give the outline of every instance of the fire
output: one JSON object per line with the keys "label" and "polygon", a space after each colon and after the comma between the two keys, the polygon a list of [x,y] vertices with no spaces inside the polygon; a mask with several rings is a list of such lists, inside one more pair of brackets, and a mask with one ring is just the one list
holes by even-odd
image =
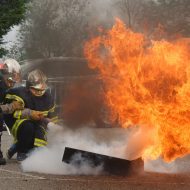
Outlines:
{"label": "fire", "polygon": [[119,122],[124,128],[130,124],[142,126],[147,126],[146,129],[153,129],[155,131],[152,142],[143,153],[142,157],[154,159],[160,156],[166,161],[170,161],[190,153],[190,45],[190,39],[181,38],[177,40],[170,41],[162,40],[157,41],[148,39],[146,36],[140,33],[136,33],[125,27],[124,23],[117,18],[115,25],[108,31],[90,41],[86,42],[84,50],[85,55],[89,63],[89,68],[98,69],[105,85],[106,102],[112,114],[111,117],[113,120],[117,118]]}

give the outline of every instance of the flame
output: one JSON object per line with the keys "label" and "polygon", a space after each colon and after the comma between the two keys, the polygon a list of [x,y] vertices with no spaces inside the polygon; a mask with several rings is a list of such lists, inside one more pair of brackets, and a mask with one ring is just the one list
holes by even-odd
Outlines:
{"label": "flame", "polygon": [[146,125],[151,129],[155,129],[152,142],[143,153],[142,157],[147,158],[155,159],[161,155],[165,161],[170,161],[190,153],[190,64],[190,39],[186,38],[181,38],[173,41],[159,40],[151,40],[141,33],[136,33],[125,27],[125,25],[121,20],[117,19],[115,25],[108,31],[97,37],[86,42],[84,49],[85,57],[87,58],[90,68],[98,69],[105,85],[106,102],[112,114],[110,116],[113,120],[117,118],[119,122],[124,128],[130,124],[137,125]]}

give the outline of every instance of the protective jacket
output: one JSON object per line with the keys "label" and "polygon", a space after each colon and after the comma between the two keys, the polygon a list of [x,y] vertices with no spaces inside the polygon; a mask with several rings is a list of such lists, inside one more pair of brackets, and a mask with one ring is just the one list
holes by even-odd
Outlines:
{"label": "protective jacket", "polygon": [[6,92],[8,89],[8,88],[3,79],[1,75],[0,78],[0,103],[2,103],[5,97]]}
{"label": "protective jacket", "polygon": [[[5,97],[5,103],[10,103],[15,100],[22,102],[24,104],[24,108],[27,108],[33,110],[42,112],[45,118],[46,117],[52,119],[52,121],[56,121],[57,117],[55,111],[55,107],[53,99],[48,89],[43,96],[35,96],[30,92],[28,88],[24,87],[19,87],[15,88],[9,89]],[[4,115],[4,119],[7,125],[10,129],[13,136],[15,140],[15,142],[19,141],[19,137],[22,139],[27,140],[26,138],[30,139],[32,135],[28,134],[28,136],[25,131],[30,127],[28,126],[36,126],[32,128],[35,129],[33,141],[33,145],[36,146],[44,146],[47,144],[45,134],[45,132],[41,125],[42,125],[41,121],[34,121],[29,118],[23,118],[22,115],[22,111],[20,110],[21,111],[16,111],[12,114],[6,114]],[[28,151],[25,149],[29,149],[33,147],[25,147],[24,153]],[[22,145],[23,147],[23,142]]]}
{"label": "protective jacket", "polygon": [[[7,85],[6,85],[4,80],[2,76],[1,75],[0,73],[0,104],[2,104],[6,94],[6,92],[8,89]],[[3,128],[3,114],[1,108],[0,109],[0,131],[1,133],[4,129]]]}

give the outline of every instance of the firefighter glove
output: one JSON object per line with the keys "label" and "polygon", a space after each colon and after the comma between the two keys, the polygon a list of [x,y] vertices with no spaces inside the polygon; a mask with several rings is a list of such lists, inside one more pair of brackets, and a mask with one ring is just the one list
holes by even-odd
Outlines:
{"label": "firefighter glove", "polygon": [[30,116],[32,120],[37,120],[35,121],[42,120],[44,117],[43,113],[38,111],[33,110],[32,109],[31,114]]}
{"label": "firefighter glove", "polygon": [[24,106],[22,102],[16,101],[14,101],[11,103],[13,111],[18,110],[23,110],[24,108]]}

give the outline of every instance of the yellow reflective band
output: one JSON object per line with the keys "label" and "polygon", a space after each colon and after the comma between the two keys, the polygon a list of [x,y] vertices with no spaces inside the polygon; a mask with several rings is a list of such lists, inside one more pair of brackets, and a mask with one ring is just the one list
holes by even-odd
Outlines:
{"label": "yellow reflective band", "polygon": [[15,95],[7,94],[5,97],[5,98],[18,101],[23,103],[23,106],[25,106],[24,100],[20,97]]}
{"label": "yellow reflective band", "polygon": [[49,115],[48,114],[48,111],[42,111],[41,113],[45,116]]}
{"label": "yellow reflective band", "polygon": [[58,116],[54,116],[56,117],[52,117],[51,120],[58,119]]}
{"label": "yellow reflective band", "polygon": [[47,111],[39,111],[45,116],[47,116],[49,112],[54,112],[55,110],[55,104],[52,108]]}
{"label": "yellow reflective band", "polygon": [[14,112],[13,117],[17,119],[20,119],[22,114],[22,111],[20,110],[18,110]]}
{"label": "yellow reflective band", "polygon": [[19,114],[18,111],[15,111],[13,115],[14,119],[15,118],[21,119],[19,118],[18,117]]}
{"label": "yellow reflective band", "polygon": [[35,142],[42,143],[48,144],[47,143],[47,141],[43,139],[35,138]]}
{"label": "yellow reflective band", "polygon": [[48,111],[50,112],[54,112],[55,110],[55,105]]}
{"label": "yellow reflective band", "polygon": [[35,142],[34,145],[34,146],[39,147],[43,147],[47,145],[40,144]]}
{"label": "yellow reflective band", "polygon": [[55,122],[54,123],[58,122],[58,116],[54,116],[56,117],[51,118],[51,122]]}
{"label": "yellow reflective band", "polygon": [[59,120],[57,119],[52,121],[54,123],[58,123]]}
{"label": "yellow reflective band", "polygon": [[16,121],[13,126],[11,130],[11,132],[14,138],[16,139],[18,128],[26,119],[21,119],[23,120],[16,120]]}
{"label": "yellow reflective band", "polygon": [[41,139],[35,138],[34,145],[34,146],[43,147],[41,146],[46,146],[47,145],[47,141]]}
{"label": "yellow reflective band", "polygon": [[42,130],[44,133],[44,137],[46,140],[46,136],[47,132],[44,127],[40,126]]}

